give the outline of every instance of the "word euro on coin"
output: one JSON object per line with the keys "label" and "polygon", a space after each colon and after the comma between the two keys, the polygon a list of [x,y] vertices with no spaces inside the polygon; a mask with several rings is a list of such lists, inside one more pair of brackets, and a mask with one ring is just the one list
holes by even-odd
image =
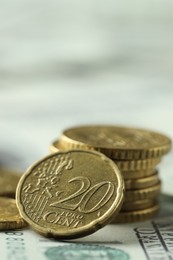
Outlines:
{"label": "word euro on coin", "polygon": [[118,168],[112,161],[102,154],[92,151],[73,150],[69,151],[52,154],[37,162],[32,166],[28,170],[22,177],[19,182],[16,195],[18,207],[21,215],[35,230],[44,235],[67,239],[80,237],[91,234],[111,221],[119,211],[123,202],[124,190],[124,183]]}
{"label": "word euro on coin", "polygon": [[[112,159],[119,160],[140,160],[152,158],[156,158],[160,157],[165,154],[170,150],[171,146],[171,140],[167,136],[151,131],[141,129],[121,127],[105,125],[98,125],[94,126],[85,126],[72,128],[65,130],[59,140],[58,144],[61,149],[88,149],[100,151]],[[52,152],[56,150],[56,141],[51,148]]]}

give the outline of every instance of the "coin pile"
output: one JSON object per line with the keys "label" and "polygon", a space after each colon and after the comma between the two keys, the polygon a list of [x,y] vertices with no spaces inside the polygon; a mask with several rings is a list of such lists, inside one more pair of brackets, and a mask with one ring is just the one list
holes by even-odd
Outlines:
{"label": "coin pile", "polygon": [[[14,172],[0,169],[0,230],[14,229],[24,227],[28,224],[36,231],[46,236],[51,237],[67,239],[82,237],[92,233],[109,223],[124,223],[147,220],[155,216],[159,209],[159,197],[161,184],[156,167],[160,163],[161,159],[171,148],[171,141],[168,137],[158,133],[146,130],[113,126],[102,126],[87,126],[71,128],[63,131],[59,139],[52,143],[50,147],[50,154],[31,165],[21,178]],[[16,191],[16,203],[14,198]]]}
{"label": "coin pile", "polygon": [[167,137],[158,133],[146,130],[113,126],[98,125],[96,126],[86,126],[71,128],[64,131],[58,140],[55,140],[50,147],[50,152],[53,153],[58,151],[74,149],[86,149],[99,151],[109,157],[119,168],[124,179],[125,187],[125,197],[123,206],[118,215],[113,219],[112,223],[125,223],[130,222],[143,221],[155,216],[159,209],[159,196],[161,188],[161,184],[156,167],[160,162],[163,155],[164,155],[171,149],[171,140]]}

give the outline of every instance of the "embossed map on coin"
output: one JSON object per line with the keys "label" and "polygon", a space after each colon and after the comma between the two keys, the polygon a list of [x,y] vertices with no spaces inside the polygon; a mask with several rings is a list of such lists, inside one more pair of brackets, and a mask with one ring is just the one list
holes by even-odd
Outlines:
{"label": "embossed map on coin", "polygon": [[17,190],[17,204],[21,215],[33,228],[44,235],[62,238],[74,238],[83,236],[92,233],[112,220],[113,216],[119,211],[123,201],[123,194],[124,184],[120,173],[116,165],[109,159],[105,156],[99,153],[90,151],[74,151],[61,152],[50,155],[34,164],[23,176],[20,181]]}

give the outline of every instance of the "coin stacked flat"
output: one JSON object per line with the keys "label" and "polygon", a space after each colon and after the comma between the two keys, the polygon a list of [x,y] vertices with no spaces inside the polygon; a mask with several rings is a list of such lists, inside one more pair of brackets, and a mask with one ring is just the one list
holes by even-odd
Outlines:
{"label": "coin stacked flat", "polygon": [[0,168],[0,231],[5,230],[18,229],[26,226],[27,224],[26,223],[20,215],[16,205],[15,197],[16,189],[18,183],[21,176],[18,172],[11,170],[3,168]]}
{"label": "coin stacked flat", "polygon": [[120,170],[124,179],[126,191],[124,203],[120,212],[114,219],[112,223],[119,223],[141,221],[146,220],[156,215],[159,209],[159,202],[158,202],[161,186],[161,184],[156,167],[160,162],[162,157],[171,149],[171,141],[167,136],[151,131],[141,129],[120,127],[114,126],[97,125],[95,126],[86,126],[71,128],[64,131],[60,137],[60,139],[53,142],[49,149],[51,153],[63,150],[80,149],[84,150],[86,149],[99,151],[114,161]]}

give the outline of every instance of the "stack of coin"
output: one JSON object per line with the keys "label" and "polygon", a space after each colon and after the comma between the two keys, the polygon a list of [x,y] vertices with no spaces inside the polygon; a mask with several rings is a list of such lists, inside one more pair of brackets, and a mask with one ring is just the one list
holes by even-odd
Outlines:
{"label": "stack of coin", "polygon": [[96,126],[86,126],[71,128],[64,131],[58,140],[52,143],[50,150],[51,153],[63,150],[79,149],[84,150],[86,149],[99,151],[114,161],[120,170],[124,179],[126,191],[124,203],[120,212],[115,218],[112,223],[117,223],[141,221],[146,220],[156,215],[159,208],[159,203],[158,201],[160,192],[161,184],[156,167],[160,162],[163,155],[164,155],[171,149],[171,141],[167,136],[151,131],[140,129],[112,126],[98,125]]}

